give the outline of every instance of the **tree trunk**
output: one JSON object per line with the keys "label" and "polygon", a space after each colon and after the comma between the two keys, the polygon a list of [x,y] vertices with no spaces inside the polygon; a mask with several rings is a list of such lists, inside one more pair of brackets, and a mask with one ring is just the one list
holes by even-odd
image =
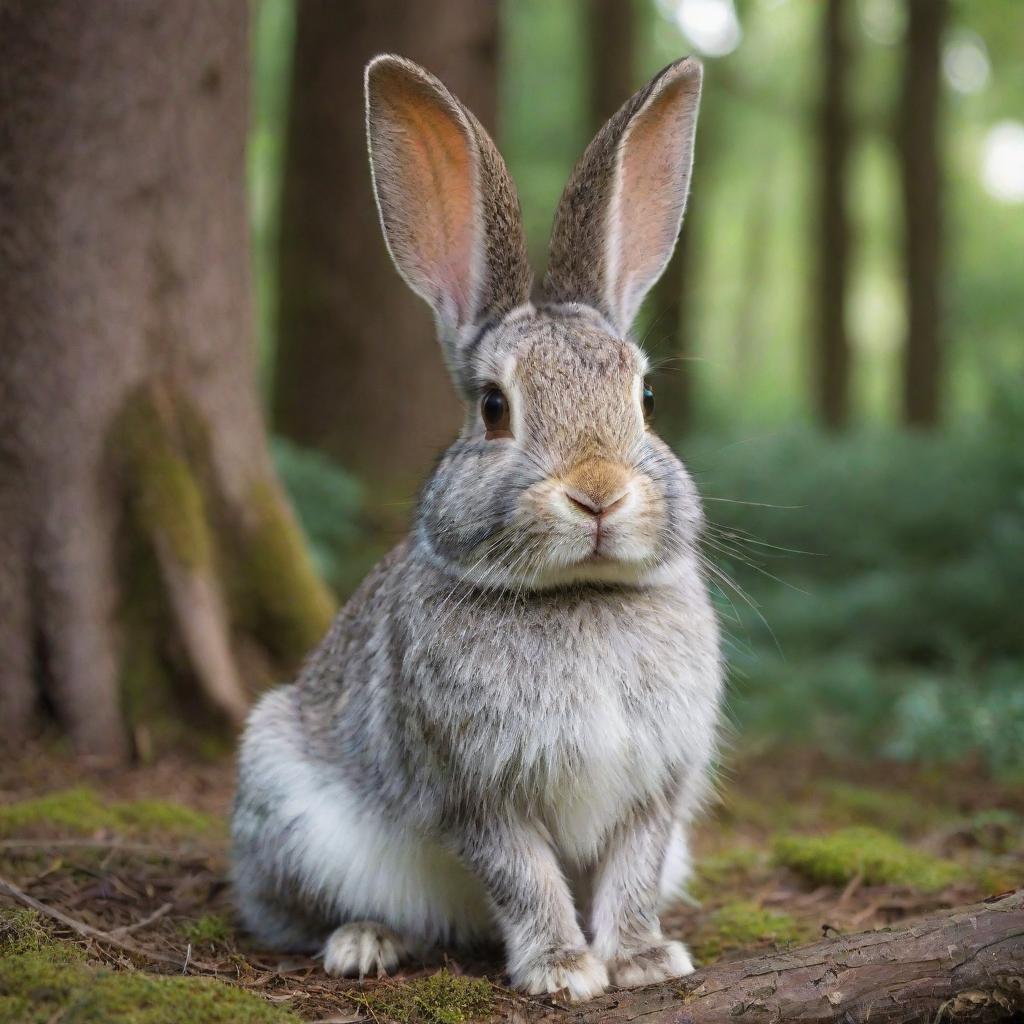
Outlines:
{"label": "tree trunk", "polygon": [[657,409],[656,430],[672,446],[692,427],[695,402],[689,305],[691,278],[694,271],[693,247],[694,229],[693,203],[688,201],[684,224],[671,259],[647,302],[649,321],[642,342],[654,368],[652,378],[656,393]]}
{"label": "tree trunk", "polygon": [[820,232],[818,240],[819,280],[817,294],[817,403],[820,419],[828,429],[837,430],[846,425],[849,413],[850,343],[846,326],[846,305],[850,243],[850,227],[846,207],[847,178],[850,144],[850,120],[848,108],[849,48],[846,21],[849,13],[846,0],[827,0],[823,13],[822,30],[823,86],[819,119],[820,159]]}
{"label": "tree trunk", "polygon": [[619,992],[573,1008],[571,1012],[540,1010],[526,1017],[530,1024],[571,1020],[576,1024],[623,1024],[641,1019],[645,1024],[770,1024],[797,1020],[805,1024],[908,1024],[920,1021],[993,1021],[1019,1019],[1024,1007],[1024,892],[1003,899],[930,916],[908,925],[842,937],[783,952],[709,967],[677,982],[635,991]]}
{"label": "tree trunk", "polygon": [[83,752],[119,756],[147,741],[149,725],[193,709],[193,723],[242,718],[260,649],[276,664],[293,661],[326,625],[332,603],[310,569],[298,531],[271,469],[255,383],[245,183],[248,80],[247,4],[194,0],[109,0],[84,12],[76,0],[4,0],[0,7],[0,307],[4,312],[0,393],[0,729],[15,737],[30,731],[40,709],[53,713]]}
{"label": "tree trunk", "polygon": [[594,135],[632,94],[637,86],[635,68],[636,14],[633,0],[589,0],[586,9],[586,24],[589,48],[589,83],[590,134]]}
{"label": "tree trunk", "polygon": [[898,132],[904,211],[904,257],[906,278],[908,326],[904,350],[903,387],[904,419],[911,426],[932,427],[939,423],[943,364],[943,340],[941,336],[942,220],[942,185],[939,128],[941,92],[940,65],[942,35],[948,12],[947,0],[907,0],[908,18],[905,48],[902,101]]}
{"label": "tree trunk", "polygon": [[299,4],[281,214],[279,273],[280,297],[273,414],[277,429],[299,443],[324,450],[368,480],[377,502],[410,495],[440,448],[452,439],[462,414],[442,363],[428,306],[413,295],[392,266],[381,236],[366,153],[362,74],[367,60],[380,52],[394,51],[418,61],[440,77],[492,131],[496,112],[497,3],[460,0],[413,4],[398,0],[304,0]]}

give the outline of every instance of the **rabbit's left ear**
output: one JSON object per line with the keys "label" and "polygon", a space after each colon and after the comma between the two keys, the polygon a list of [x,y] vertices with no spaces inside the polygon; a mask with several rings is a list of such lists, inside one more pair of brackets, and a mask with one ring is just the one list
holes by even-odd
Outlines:
{"label": "rabbit's left ear", "polygon": [[626,335],[647,292],[659,278],[671,256],[679,231],[688,193],[703,69],[698,61],[687,57],[668,66],[623,106],[597,134],[574,170],[556,212],[544,290],[547,300],[558,303],[581,302],[598,309],[620,334]]}
{"label": "rabbit's left ear", "polygon": [[395,265],[412,289],[432,305],[441,330],[443,347],[449,363],[458,378],[463,360],[464,329],[500,316],[528,299],[532,280],[516,192],[500,155],[485,130],[439,80],[411,61],[392,55],[382,55],[369,62],[365,77],[368,139],[373,182],[385,239]]}

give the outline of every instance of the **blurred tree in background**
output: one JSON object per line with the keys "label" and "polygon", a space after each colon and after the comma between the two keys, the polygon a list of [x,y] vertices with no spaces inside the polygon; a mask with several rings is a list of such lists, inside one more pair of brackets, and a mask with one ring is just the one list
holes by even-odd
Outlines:
{"label": "blurred tree in background", "polygon": [[826,0],[822,23],[821,73],[822,81],[819,116],[820,150],[820,251],[826,257],[818,260],[820,280],[816,291],[818,324],[817,379],[817,410],[822,423],[833,430],[845,427],[849,416],[850,388],[850,342],[846,325],[851,235],[847,206],[851,129],[848,94],[851,57],[849,38],[849,5],[846,0]]}
{"label": "blurred tree in background", "polygon": [[941,64],[942,39],[947,17],[947,0],[908,0],[908,9],[902,94],[896,136],[900,154],[904,223],[904,257],[907,291],[908,327],[905,342],[903,380],[904,417],[910,426],[934,427],[941,417],[941,380],[943,365],[943,328],[941,320],[943,260],[943,186],[940,106],[942,97]]}

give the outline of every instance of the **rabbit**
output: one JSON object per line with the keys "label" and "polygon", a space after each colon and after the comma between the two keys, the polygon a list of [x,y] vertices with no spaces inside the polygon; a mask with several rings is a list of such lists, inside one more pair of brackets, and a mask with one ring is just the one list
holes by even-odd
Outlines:
{"label": "rabbit", "polygon": [[443,355],[465,407],[465,422],[422,490],[410,535],[361,583],[293,684],[266,693],[251,713],[240,745],[238,790],[233,816],[233,886],[241,918],[257,939],[278,948],[319,952],[330,975],[382,974],[438,945],[503,942],[511,985],[529,994],[564,992],[571,1001],[684,975],[694,969],[686,947],[662,934],[658,909],[678,893],[688,871],[687,828],[705,795],[716,744],[722,685],[718,627],[698,558],[703,511],[692,479],[652,426],[653,398],[645,355],[628,335],[639,305],[670,259],[687,199],[702,73],[699,62],[684,58],[663,69],[604,125],[575,168],[556,213],[547,272],[535,296],[516,191],[494,144],[472,114],[430,73],[400,56],[382,55],[365,69],[367,124],[372,179],[385,241],[399,274],[434,309]]}

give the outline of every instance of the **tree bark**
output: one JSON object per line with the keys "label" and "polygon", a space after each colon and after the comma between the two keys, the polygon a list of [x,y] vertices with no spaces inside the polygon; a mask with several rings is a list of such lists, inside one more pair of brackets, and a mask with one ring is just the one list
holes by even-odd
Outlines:
{"label": "tree bark", "polygon": [[1017,1019],[1024,1010],[1024,891],[1001,899],[930,916],[903,926],[845,936],[784,952],[708,967],[680,981],[636,991],[615,993],[567,1011],[540,1011],[529,1016],[530,1022],[571,1020],[577,1024],[620,1024],[640,1020],[647,1024],[768,1024],[795,1020],[807,1024],[908,1024],[920,1021],[992,1021]]}
{"label": "tree bark", "polygon": [[54,713],[81,751],[121,757],[134,739],[145,747],[148,715],[164,709],[206,708],[237,721],[244,714],[257,648],[280,662],[292,660],[325,626],[332,603],[312,574],[293,519],[271,469],[255,382],[245,182],[248,82],[247,4],[111,0],[84,13],[76,0],[6,0],[0,4],[0,307],[4,312],[0,398],[0,729],[11,738],[31,731],[41,710]]}
{"label": "tree bark", "polygon": [[320,448],[368,480],[376,502],[409,496],[437,453],[457,431],[462,412],[442,364],[428,307],[399,279],[382,241],[366,152],[362,76],[366,62],[377,53],[393,51],[418,61],[440,77],[491,131],[495,127],[498,4],[464,0],[414,4],[398,0],[305,0],[299,4],[282,202],[279,260],[279,319],[273,406],[276,428],[300,444]]}
{"label": "tree bark", "polygon": [[938,424],[941,413],[941,388],[943,368],[943,340],[941,334],[941,293],[943,264],[942,185],[940,142],[941,85],[940,66],[942,35],[948,12],[948,0],[907,0],[908,20],[905,47],[902,99],[898,130],[904,217],[904,256],[908,318],[903,367],[903,413],[907,425],[929,428]]}
{"label": "tree bark", "polygon": [[693,386],[694,372],[692,361],[692,332],[689,313],[690,309],[691,279],[694,272],[693,246],[694,230],[693,202],[688,202],[684,224],[671,259],[646,303],[649,320],[642,342],[654,368],[651,375],[656,394],[657,409],[656,430],[673,446],[693,425],[695,395]]}
{"label": "tree bark", "polygon": [[847,97],[850,59],[846,23],[849,11],[846,0],[827,0],[823,12],[822,33],[823,84],[819,121],[820,159],[820,192],[818,252],[819,277],[817,295],[817,404],[820,419],[827,429],[838,430],[845,426],[849,415],[850,342],[846,326],[846,305],[851,232],[846,206],[846,199],[850,141],[850,120]]}

